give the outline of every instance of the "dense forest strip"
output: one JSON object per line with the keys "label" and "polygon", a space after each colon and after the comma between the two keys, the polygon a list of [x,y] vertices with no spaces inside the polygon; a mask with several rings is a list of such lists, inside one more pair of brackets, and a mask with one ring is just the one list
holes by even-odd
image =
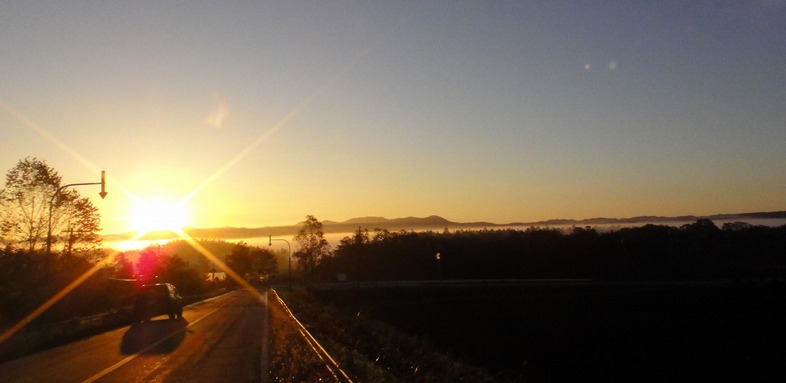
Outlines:
{"label": "dense forest strip", "polygon": [[741,222],[727,223],[720,229],[711,220],[701,220],[679,227],[655,225],[601,232],[589,227],[574,227],[567,230],[541,228],[443,232],[396,232],[378,231],[373,234],[361,229],[342,240],[332,257],[323,258],[311,277],[313,281],[330,281],[343,280],[351,282],[401,280],[527,279],[583,279],[641,281],[664,280],[706,280],[723,279],[746,280],[786,279],[786,226],[774,227],[756,226]]}

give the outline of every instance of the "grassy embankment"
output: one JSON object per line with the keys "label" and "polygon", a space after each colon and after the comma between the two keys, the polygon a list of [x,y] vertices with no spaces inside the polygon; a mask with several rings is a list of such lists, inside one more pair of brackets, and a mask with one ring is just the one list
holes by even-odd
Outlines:
{"label": "grassy embankment", "polygon": [[[0,363],[9,360],[18,358],[65,344],[92,336],[103,332],[130,325],[134,322],[130,306],[123,306],[108,312],[87,317],[76,317],[71,320],[37,326],[33,325],[28,325],[0,344]],[[214,292],[184,297],[184,305],[186,305],[215,296],[226,291],[220,290]]]}
{"label": "grassy embankment", "polygon": [[[484,370],[459,361],[420,338],[404,333],[385,323],[372,319],[361,313],[353,314],[341,311],[332,306],[314,298],[313,294],[301,289],[280,292],[283,300],[354,382],[449,382],[462,381],[495,383],[506,381],[494,378]],[[321,378],[326,378],[324,364],[314,354],[277,304],[270,304],[274,338],[271,375],[273,381],[317,381]]]}
{"label": "grassy embankment", "polygon": [[[707,381],[729,379],[762,380],[786,374],[782,361],[786,356],[786,310],[781,309],[786,294],[784,286],[724,286],[720,287],[599,285],[592,287],[583,286],[480,288],[400,288],[296,292],[284,298],[301,320],[339,362],[358,381],[424,382],[429,381],[659,381],[682,380]],[[387,372],[385,379],[370,374],[380,370]]]}

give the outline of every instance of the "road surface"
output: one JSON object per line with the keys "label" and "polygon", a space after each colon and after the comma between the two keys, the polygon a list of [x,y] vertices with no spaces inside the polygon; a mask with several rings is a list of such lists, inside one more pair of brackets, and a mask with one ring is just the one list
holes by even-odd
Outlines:
{"label": "road surface", "polygon": [[15,360],[0,364],[0,382],[74,382],[78,383],[99,382],[267,382],[265,363],[267,322],[266,291],[260,299],[244,289],[236,291],[186,307],[182,319],[169,320],[164,316],[94,336],[87,339]]}

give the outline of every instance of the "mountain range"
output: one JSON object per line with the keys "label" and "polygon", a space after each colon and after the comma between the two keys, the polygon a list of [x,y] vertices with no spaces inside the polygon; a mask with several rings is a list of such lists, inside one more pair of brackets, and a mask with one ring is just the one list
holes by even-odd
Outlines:
{"label": "mountain range", "polygon": [[[674,224],[694,222],[699,219],[709,219],[715,221],[726,221],[777,220],[786,219],[786,211],[727,214],[720,214],[705,216],[696,216],[692,215],[667,217],[663,216],[641,216],[626,218],[608,218],[600,217],[580,220],[570,219],[555,219],[531,222],[517,222],[501,224],[488,222],[453,222],[439,216],[397,218],[393,219],[372,216],[354,218],[341,222],[322,220],[324,233],[346,233],[354,231],[360,227],[368,230],[383,229],[390,231],[411,230],[441,230],[447,228],[454,229],[518,227],[581,226],[614,225],[633,225],[667,223]],[[295,235],[302,225],[302,222],[293,225],[252,228],[227,227],[211,228],[185,228],[184,231],[193,238],[208,239],[233,239],[262,237],[270,235],[275,236]],[[146,234],[142,239],[151,240],[173,238],[173,232],[155,232]],[[133,233],[104,235],[104,241],[122,241],[133,237]]]}

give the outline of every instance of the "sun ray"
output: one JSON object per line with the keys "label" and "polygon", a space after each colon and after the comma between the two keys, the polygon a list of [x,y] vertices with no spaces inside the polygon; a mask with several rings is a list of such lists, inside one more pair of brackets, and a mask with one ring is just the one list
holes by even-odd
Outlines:
{"label": "sun ray", "polygon": [[383,45],[382,42],[390,35],[392,31],[406,26],[406,16],[402,16],[397,22],[393,24],[388,32],[368,44],[344,66],[332,76],[319,86],[307,97],[290,111],[269,129],[262,134],[223,166],[209,176],[190,193],[184,198],[188,201],[198,194],[206,187],[211,184],[218,178],[233,167],[255,149],[280,130],[288,123],[297,117],[328,90],[345,77],[366,58]]}
{"label": "sun ray", "polygon": [[223,271],[231,278],[259,299],[263,299],[264,297],[259,291],[243,278],[198,242],[184,232],[180,231],[179,233],[184,240],[196,250]]}
{"label": "sun ray", "polygon": [[315,90],[312,94],[288,113],[274,125],[246,147],[215,172],[209,176],[190,193],[185,197],[186,201],[191,199],[238,163],[247,156],[270,137],[277,132],[289,122],[294,119],[299,115],[312,103],[316,100],[340,78],[344,73],[340,73]]}
{"label": "sun ray", "polygon": [[[114,250],[95,264],[86,272],[74,280],[14,325],[0,335],[0,344],[8,339],[79,286],[86,280],[111,261],[120,251]],[[292,119],[321,93],[321,91],[313,95],[298,107],[294,109],[283,119],[203,182],[193,191],[180,200],[183,205],[196,195],[200,191],[236,164],[283,126],[287,122]],[[32,120],[0,99],[0,108],[20,122],[25,127],[32,130],[76,159],[86,167],[98,171],[99,168],[83,157],[45,129],[41,127]],[[181,228],[176,228],[174,232],[221,269],[235,281],[262,300],[262,294],[220,260],[192,238],[183,232]],[[113,184],[118,185],[118,189],[135,203],[142,203],[142,201],[120,182],[109,176]],[[150,231],[140,230],[128,241],[136,241]]]}
{"label": "sun ray", "polygon": [[[13,326],[0,335],[0,343],[5,341],[29,323],[63,298],[89,278],[103,267],[109,264],[120,251],[114,250],[94,264],[90,269],[74,280],[61,290]],[[137,235],[133,240],[139,239]]]}
{"label": "sun ray", "polygon": [[[340,71],[316,89],[305,100],[295,107],[274,125],[215,172],[204,180],[180,201],[185,204],[218,178],[233,167],[274,134],[295,118],[349,72],[371,49],[376,44],[370,44],[366,49]],[[76,288],[97,271],[115,255],[119,252],[113,251],[80,277],[76,279],[30,314],[0,336],[0,343],[7,339]],[[0,108],[12,116],[29,129],[34,131],[76,159],[86,167],[97,171],[100,169],[45,129],[37,125],[34,121],[0,99]],[[174,231],[183,238],[193,247],[212,262],[218,266],[240,285],[261,298],[261,294],[252,286],[201,245],[183,232],[181,227]],[[116,179],[109,177],[111,182],[119,186],[120,191],[136,202],[141,201]],[[138,232],[131,240],[139,240],[146,232]]]}
{"label": "sun ray", "polygon": [[78,153],[54,135],[47,130],[41,127],[31,119],[7,103],[0,99],[0,108],[23,125],[62,150],[75,159],[87,168],[99,173],[101,169],[90,161]]}

